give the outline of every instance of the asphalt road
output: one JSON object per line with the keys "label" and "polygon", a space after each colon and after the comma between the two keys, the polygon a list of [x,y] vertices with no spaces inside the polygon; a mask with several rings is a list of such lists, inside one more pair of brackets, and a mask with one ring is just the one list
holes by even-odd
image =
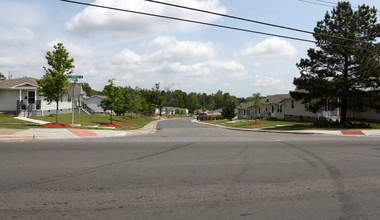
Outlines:
{"label": "asphalt road", "polygon": [[0,142],[0,219],[259,219],[380,219],[380,138],[359,137],[263,133],[234,131],[192,123],[187,119],[160,121],[157,133],[143,136],[83,139],[52,141]]}

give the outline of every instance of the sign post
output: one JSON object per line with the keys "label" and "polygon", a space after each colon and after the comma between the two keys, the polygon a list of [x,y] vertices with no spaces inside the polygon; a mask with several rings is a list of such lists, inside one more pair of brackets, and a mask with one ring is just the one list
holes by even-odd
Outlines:
{"label": "sign post", "polygon": [[75,90],[76,84],[78,81],[78,79],[83,79],[83,76],[81,75],[69,75],[68,78],[72,80],[74,82],[73,91],[72,107],[72,128],[74,125],[74,116],[75,100]]}

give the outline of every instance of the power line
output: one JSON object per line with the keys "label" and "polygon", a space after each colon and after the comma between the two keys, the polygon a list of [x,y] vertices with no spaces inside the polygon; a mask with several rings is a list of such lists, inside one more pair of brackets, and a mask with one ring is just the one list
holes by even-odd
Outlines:
{"label": "power line", "polygon": [[240,28],[228,26],[215,24],[204,22],[187,19],[173,17],[149,13],[138,11],[123,9],[106,6],[99,5],[81,2],[69,0],[59,0],[61,1],[76,4],[83,5],[100,8],[112,10],[137,14],[155,17],[163,18],[167,19],[180,21],[192,23],[216,27],[228,29],[239,31],[247,32],[257,34],[288,39],[293,40],[306,42],[311,43],[316,43],[316,41],[299,38],[282,35],[274,34],[265,32],[261,32],[247,29]]}
{"label": "power line", "polygon": [[224,14],[219,13],[205,10],[188,7],[174,4],[163,2],[152,0],[144,0],[146,1],[161,4],[169,6],[176,7],[184,9],[196,11],[204,13],[211,14],[224,17],[240,20],[265,25],[274,27],[279,28],[295,31],[309,34],[313,34],[314,32],[302,30],[294,28],[284,26],[273,24],[268,23],[250,19],[240,17]]}
{"label": "power line", "polygon": [[[337,4],[338,3],[334,2],[323,0],[315,0],[313,1],[318,1],[316,2],[315,2],[304,0],[297,0],[299,1],[311,4],[319,5],[328,7],[332,7],[332,8],[336,6]],[[351,6],[352,8],[359,9],[359,7],[355,6]],[[376,15],[379,15],[379,13],[376,13]],[[320,3],[316,3],[319,2],[322,2]],[[327,4],[322,4],[325,3]],[[325,5],[328,4],[330,5]]]}
{"label": "power line", "polygon": [[250,22],[273,27],[289,30],[303,33],[321,36],[333,38],[337,39],[346,40],[357,42],[360,42],[360,40],[353,39],[337,36],[328,35],[328,34],[317,33],[310,31],[303,30],[289,27],[264,22],[245,18],[214,12],[195,8],[169,3],[153,0],[144,0],[146,1],[159,4],[175,7],[194,11],[210,14],[229,18],[239,20]]}
{"label": "power line", "polygon": [[316,1],[330,4],[336,5],[337,3],[336,2],[332,2],[323,0],[314,0]]}
{"label": "power line", "polygon": [[335,6],[320,3],[310,1],[304,0],[298,0],[298,1],[307,3],[317,5],[329,7],[333,8]]}
{"label": "power line", "polygon": [[[317,44],[317,41],[310,40],[306,39],[287,36],[263,32],[240,28],[228,26],[215,24],[204,22],[187,19],[173,17],[143,12],[112,7],[93,4],[81,2],[70,0],[59,0],[61,1],[76,4],[94,7],[112,10],[131,13],[149,16],[167,19],[180,21],[198,24],[215,27],[222,28],[239,31],[246,32],[263,35],[282,38],[286,39],[299,41]],[[348,48],[359,49],[363,49],[367,50],[365,48],[349,46],[336,44],[329,44],[332,45],[339,46]]]}

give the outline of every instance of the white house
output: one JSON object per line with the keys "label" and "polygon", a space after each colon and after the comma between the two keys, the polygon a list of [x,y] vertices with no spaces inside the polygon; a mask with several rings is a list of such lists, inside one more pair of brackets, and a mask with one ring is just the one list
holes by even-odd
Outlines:
{"label": "white house", "polygon": [[[163,109],[162,110],[161,114],[166,115],[187,115],[189,114],[189,110],[186,108],[174,107],[165,106],[161,108]],[[159,108],[156,108],[155,110],[155,114],[159,114],[160,112]]]}
{"label": "white house", "polygon": [[[99,106],[102,100],[103,100],[108,97],[107,96],[95,95],[94,95],[90,97],[85,97],[84,99],[84,103],[86,107],[87,110],[91,113],[105,113],[105,111]],[[108,110],[107,112],[109,112]]]}
{"label": "white house", "polygon": [[[37,92],[37,79],[29,77],[23,77],[14,79],[4,80],[0,82],[0,112],[14,114],[26,117],[29,116],[40,116],[54,114],[56,113],[56,102],[48,103],[45,97],[39,96]],[[59,113],[68,113],[72,111],[72,94],[68,93],[69,94],[65,94],[62,99],[59,103]],[[84,93],[79,85],[76,89],[76,98],[77,102],[76,107],[80,107],[83,100]],[[70,88],[71,92],[73,87],[71,84]]]}

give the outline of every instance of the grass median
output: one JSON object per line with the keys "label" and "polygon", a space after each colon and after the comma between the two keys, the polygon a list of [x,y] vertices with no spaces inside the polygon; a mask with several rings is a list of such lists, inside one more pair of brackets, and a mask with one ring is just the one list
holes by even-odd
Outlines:
{"label": "grass median", "polygon": [[[202,121],[211,124],[215,124],[224,126],[228,127],[241,128],[252,129],[275,130],[283,130],[287,131],[296,130],[342,130],[344,129],[322,128],[317,128],[312,126],[312,122],[285,121],[279,120],[254,120],[239,119],[231,121],[225,120]],[[380,129],[380,123],[370,123],[373,130],[374,129]]]}
{"label": "grass median", "polygon": [[[137,114],[122,116],[113,116],[112,124],[118,125],[119,128],[114,128],[105,126],[110,123],[110,115],[98,114],[89,115],[83,114],[74,114],[74,125],[81,125],[79,126],[74,126],[74,128],[106,129],[127,130],[134,130],[139,129],[143,127],[150,122],[155,120],[157,120],[151,117],[142,115],[135,115]],[[21,129],[38,128],[42,128],[40,125],[25,121],[16,119],[14,115],[0,115],[0,127],[6,128]],[[59,123],[63,123],[71,125],[72,121],[72,114],[71,113],[67,114],[59,114]],[[48,115],[50,116],[28,117],[30,118],[44,121],[52,123],[55,123],[55,115]]]}

